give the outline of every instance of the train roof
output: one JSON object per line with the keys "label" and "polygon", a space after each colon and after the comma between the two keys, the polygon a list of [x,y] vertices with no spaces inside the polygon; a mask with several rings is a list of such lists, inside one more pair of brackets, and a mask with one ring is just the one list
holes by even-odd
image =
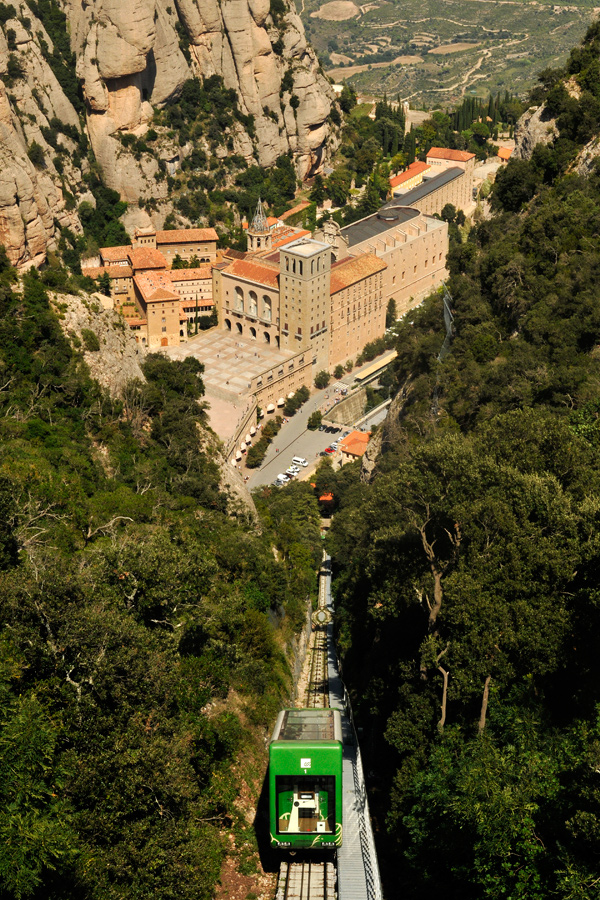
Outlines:
{"label": "train roof", "polygon": [[277,720],[272,739],[274,741],[341,741],[342,737],[340,712],[337,710],[327,708],[325,709],[289,709],[281,711]]}

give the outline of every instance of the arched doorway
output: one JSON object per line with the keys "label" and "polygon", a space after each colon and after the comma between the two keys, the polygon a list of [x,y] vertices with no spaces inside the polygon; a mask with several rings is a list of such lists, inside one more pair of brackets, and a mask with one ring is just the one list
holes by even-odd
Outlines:
{"label": "arched doorway", "polygon": [[237,330],[239,334],[243,334],[243,327],[241,323],[237,321],[236,326]]}
{"label": "arched doorway", "polygon": [[227,330],[230,331],[231,331],[232,328],[230,319],[225,319],[225,325]]}
{"label": "arched doorway", "polygon": [[271,340],[269,332],[264,332],[264,339],[267,344],[270,344]]}
{"label": "arched doorway", "polygon": [[250,327],[250,335],[252,339],[256,340],[257,335],[256,330],[254,327]]}

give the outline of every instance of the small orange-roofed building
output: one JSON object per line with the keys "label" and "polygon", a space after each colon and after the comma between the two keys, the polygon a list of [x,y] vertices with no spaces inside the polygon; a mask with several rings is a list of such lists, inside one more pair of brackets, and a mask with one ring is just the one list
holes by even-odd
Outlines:
{"label": "small orange-roofed building", "polygon": [[507,163],[511,156],[513,152],[512,148],[499,147],[498,154],[499,159],[504,163]]}
{"label": "small orange-roofed building", "polygon": [[154,249],[160,251],[170,266],[176,255],[185,260],[190,260],[194,257],[198,258],[199,263],[211,263],[216,261],[216,250],[218,235],[214,228],[199,228],[164,230],[156,230],[151,227],[134,231],[134,247]]}
{"label": "small orange-roofed building", "polygon": [[131,245],[125,245],[123,246],[100,248],[99,254],[102,267],[107,267],[115,265],[130,266],[128,255],[132,248]]}
{"label": "small orange-roofed building", "polygon": [[134,271],[147,270],[167,270],[167,261],[164,255],[156,249],[143,247],[133,247],[128,252],[128,258],[130,266]]}
{"label": "small orange-roofed building", "polygon": [[421,161],[413,161],[405,171],[389,179],[390,189],[389,196],[393,197],[408,191],[422,183],[424,174],[430,170],[431,166]]}
{"label": "small orange-roofed building", "polygon": [[341,453],[341,465],[352,462],[361,457],[366,451],[371,432],[364,432],[355,430],[342,440],[339,445]]}
{"label": "small orange-roofed building", "polygon": [[187,339],[187,316],[182,313],[180,296],[172,288],[169,271],[147,271],[134,274],[136,301],[140,311],[139,321],[146,319],[146,334],[139,328],[140,342],[149,349],[154,350],[161,347],[176,346]]}

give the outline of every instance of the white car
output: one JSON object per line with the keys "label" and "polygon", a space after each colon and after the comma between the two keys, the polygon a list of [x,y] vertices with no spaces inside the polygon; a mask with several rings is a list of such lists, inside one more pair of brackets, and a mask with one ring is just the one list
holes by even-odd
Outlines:
{"label": "white car", "polygon": [[278,474],[278,475],[276,480],[282,484],[289,482],[289,476],[285,474],[282,473]]}
{"label": "white car", "polygon": [[294,465],[290,465],[289,469],[286,471],[292,471],[295,475],[299,474],[300,470],[300,469],[298,466]]}

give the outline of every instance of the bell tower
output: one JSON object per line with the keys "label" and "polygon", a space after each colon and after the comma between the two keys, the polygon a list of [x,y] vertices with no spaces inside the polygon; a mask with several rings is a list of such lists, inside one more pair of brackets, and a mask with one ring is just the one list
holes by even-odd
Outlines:
{"label": "bell tower", "polygon": [[252,222],[247,230],[247,248],[248,252],[255,253],[263,250],[267,250],[271,249],[272,243],[272,236],[268,224],[266,215],[260,197]]}

